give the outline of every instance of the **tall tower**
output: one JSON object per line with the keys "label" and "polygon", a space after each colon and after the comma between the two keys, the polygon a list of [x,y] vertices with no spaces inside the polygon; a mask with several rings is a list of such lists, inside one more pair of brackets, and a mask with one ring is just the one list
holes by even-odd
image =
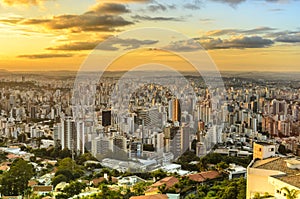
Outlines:
{"label": "tall tower", "polygon": [[169,101],[169,120],[173,122],[181,122],[181,110],[180,101],[176,98],[174,98]]}
{"label": "tall tower", "polygon": [[106,127],[111,125],[111,110],[103,110],[102,113],[102,126]]}
{"label": "tall tower", "polygon": [[84,153],[84,147],[85,149],[84,142],[85,144],[84,129],[84,123],[83,121],[79,121],[75,122],[72,118],[67,118],[66,120],[62,121],[62,128],[63,126],[62,133],[62,139],[61,141],[62,149],[67,148],[72,151],[81,152],[79,153]]}

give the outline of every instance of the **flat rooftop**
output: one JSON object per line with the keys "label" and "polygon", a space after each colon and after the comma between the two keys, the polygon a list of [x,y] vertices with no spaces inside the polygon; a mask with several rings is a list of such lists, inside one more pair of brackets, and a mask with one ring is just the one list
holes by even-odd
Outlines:
{"label": "flat rooftop", "polygon": [[264,142],[254,142],[257,144],[265,146],[271,146],[275,144]]}
{"label": "flat rooftop", "polygon": [[293,159],[288,158],[276,157],[274,158],[270,158],[262,160],[257,160],[249,167],[254,168],[268,170],[274,170],[283,172],[286,175],[271,176],[273,177],[287,183],[299,188],[300,188],[300,170],[298,169],[292,169],[287,166],[287,161],[293,161]]}

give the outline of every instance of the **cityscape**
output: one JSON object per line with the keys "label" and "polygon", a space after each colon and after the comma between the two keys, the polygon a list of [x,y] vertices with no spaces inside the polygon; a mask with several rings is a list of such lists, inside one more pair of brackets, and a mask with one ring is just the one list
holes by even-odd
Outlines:
{"label": "cityscape", "polygon": [[[3,47],[0,63],[0,198],[5,199],[166,199],[295,199],[300,198],[300,78],[299,56],[300,30],[295,18],[299,12],[300,2],[295,0],[254,1],[244,0],[200,0],[170,1],[134,0],[76,1],[16,0],[0,0],[0,40]],[[255,9],[263,13],[254,14]]]}

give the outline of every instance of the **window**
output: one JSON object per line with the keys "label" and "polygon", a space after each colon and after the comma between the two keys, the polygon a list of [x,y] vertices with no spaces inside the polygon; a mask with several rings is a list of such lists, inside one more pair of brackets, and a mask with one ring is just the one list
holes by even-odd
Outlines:
{"label": "window", "polygon": [[262,150],[260,147],[259,149],[260,153]]}
{"label": "window", "polygon": [[273,152],[274,150],[274,148],[270,148],[269,151],[269,152]]}

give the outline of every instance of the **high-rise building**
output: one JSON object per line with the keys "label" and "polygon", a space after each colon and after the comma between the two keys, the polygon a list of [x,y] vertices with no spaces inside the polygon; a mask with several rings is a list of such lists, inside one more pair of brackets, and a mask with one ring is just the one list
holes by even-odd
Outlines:
{"label": "high-rise building", "polygon": [[92,144],[91,149],[92,154],[95,156],[98,154],[104,155],[108,153],[111,149],[112,145],[112,140],[107,137],[99,137],[97,138],[92,140]]}
{"label": "high-rise building", "polygon": [[181,110],[180,101],[178,99],[174,98],[169,101],[169,120],[173,122],[181,122]]}
{"label": "high-rise building", "polygon": [[191,129],[189,125],[183,125],[181,129],[180,128],[181,137],[180,135],[181,139],[181,151],[184,152],[185,152],[185,151],[190,149],[190,143]]}
{"label": "high-rise building", "polygon": [[111,125],[111,110],[103,110],[102,113],[102,126],[106,127]]}
{"label": "high-rise building", "polygon": [[129,157],[132,158],[141,158],[143,153],[143,144],[140,142],[136,141],[131,143],[130,142],[130,146]]}
{"label": "high-rise building", "polygon": [[53,137],[54,143],[57,147],[57,145],[62,143],[61,142],[62,137],[61,139],[62,133],[62,124],[60,123],[58,123],[54,125],[53,130]]}
{"label": "high-rise building", "polygon": [[286,101],[273,100],[272,102],[273,110],[273,114],[276,115],[276,114],[281,115],[286,115],[287,113],[287,105]]}
{"label": "high-rise building", "polygon": [[61,141],[62,149],[67,148],[72,151],[81,152],[79,153],[84,153],[85,136],[84,135],[84,123],[83,121],[79,121],[75,122],[72,118],[67,118],[66,120],[62,120],[63,127],[62,132],[62,137]]}
{"label": "high-rise building", "polygon": [[36,119],[37,117],[36,118],[37,107],[36,106],[32,106],[30,109],[30,118],[32,119]]}
{"label": "high-rise building", "polygon": [[120,135],[117,135],[113,137],[113,152],[126,151],[127,149],[127,144],[126,139],[125,137]]}

